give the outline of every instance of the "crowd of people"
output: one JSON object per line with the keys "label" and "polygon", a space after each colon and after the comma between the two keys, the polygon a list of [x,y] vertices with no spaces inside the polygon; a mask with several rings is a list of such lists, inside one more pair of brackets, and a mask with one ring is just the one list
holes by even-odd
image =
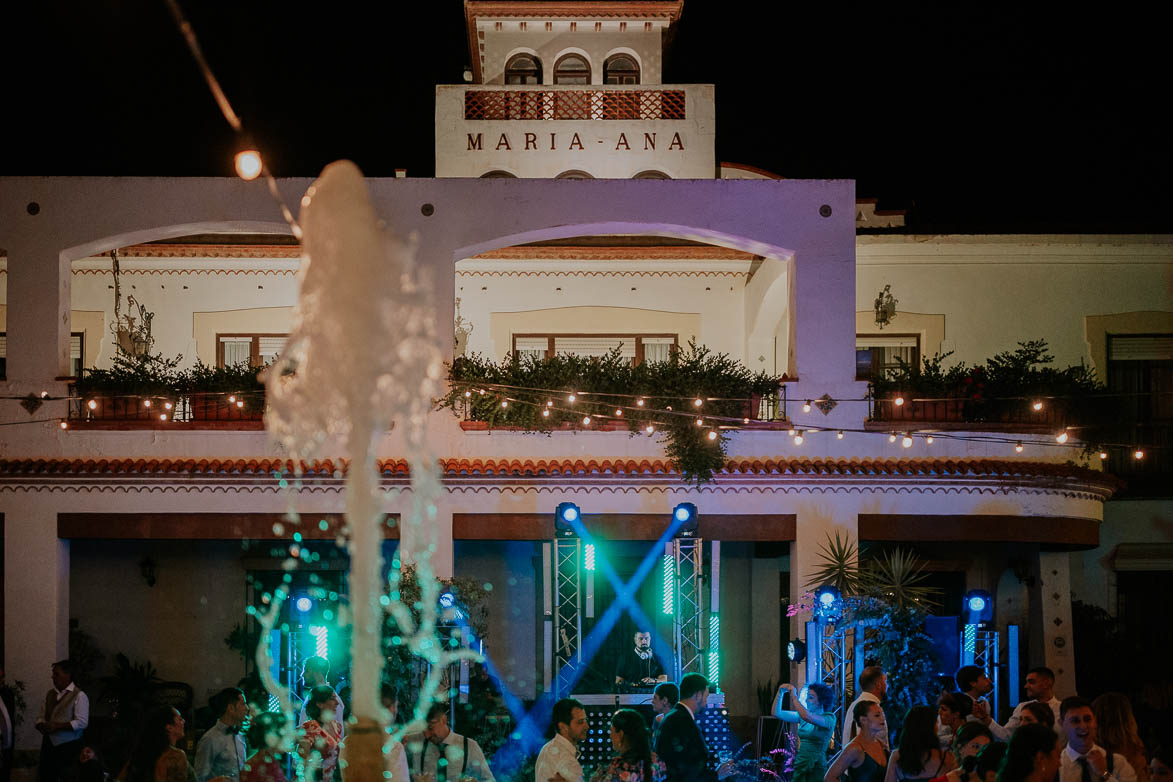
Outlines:
{"label": "crowd of people", "polygon": [[[798,724],[793,782],[901,782],[908,779],[929,782],[1173,782],[1173,746],[1168,742],[1146,748],[1142,742],[1129,700],[1119,693],[1106,693],[1091,701],[1074,694],[1060,700],[1054,692],[1055,674],[1047,667],[1037,667],[1028,672],[1024,688],[1026,696],[1004,725],[993,719],[987,696],[994,686],[982,668],[973,665],[960,667],[955,676],[956,690],[942,693],[935,707],[927,704],[909,709],[897,731],[900,740],[893,748],[883,706],[887,683],[883,670],[871,666],[860,673],[860,696],[846,708],[839,752],[827,761],[835,722],[833,689],[823,684],[811,684],[801,696],[792,684],[782,684],[773,703],[773,716]],[[784,708],[788,695],[792,708]]]}
{"label": "crowd of people", "polygon": [[[771,709],[775,717],[797,724],[797,748],[791,760],[793,782],[1173,782],[1173,746],[1144,746],[1128,698],[1109,692],[1090,702],[1077,695],[1057,698],[1053,671],[1039,666],[1026,675],[1025,696],[1004,725],[995,721],[986,698],[993,685],[981,669],[966,665],[955,674],[956,690],[943,692],[935,705],[913,706],[897,726],[890,726],[883,708],[888,684],[883,671],[873,666],[860,672],[860,694],[844,711],[842,731],[836,736],[835,690],[821,683],[780,686]],[[333,782],[340,778],[340,754],[346,740],[343,700],[328,682],[329,663],[312,657],[302,669],[306,695],[295,727],[297,764],[286,757],[284,740],[290,729],[282,712],[251,712],[243,691],[227,687],[209,700],[214,722],[196,743],[193,762],[181,747],[187,732],[184,716],[174,706],[158,706],[144,714],[133,748],[115,768],[84,739],[89,720],[89,698],[72,680],[73,667],[67,659],[52,664],[51,687],[39,709],[35,725],[43,736],[39,777],[42,782],[288,782],[290,768],[299,769],[307,782]],[[719,782],[747,771],[732,760],[715,766],[697,719],[709,701],[709,684],[703,676],[689,672],[676,684],[653,676],[652,718],[626,707],[611,714],[609,735],[613,758],[584,779],[579,750],[590,731],[585,707],[572,697],[553,705],[550,739],[537,755],[532,782]],[[435,703],[427,710],[424,729],[387,745],[388,782],[497,782],[478,741],[450,729],[448,704]],[[394,724],[398,709],[398,692],[389,684],[382,687],[382,702]],[[8,707],[0,712],[0,740],[12,732]]]}

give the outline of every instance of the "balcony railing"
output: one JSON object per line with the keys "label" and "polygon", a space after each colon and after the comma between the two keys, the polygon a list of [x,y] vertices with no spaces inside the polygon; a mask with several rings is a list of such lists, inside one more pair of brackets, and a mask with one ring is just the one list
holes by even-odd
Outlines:
{"label": "balcony railing", "polygon": [[670,89],[612,89],[513,90],[466,90],[464,94],[464,120],[686,120],[686,94],[684,90]]}
{"label": "balcony railing", "polygon": [[202,392],[146,395],[128,394],[92,394],[81,397],[72,392],[67,415],[69,425],[78,428],[109,429],[145,429],[170,428],[193,429],[262,429],[265,398],[263,390],[243,392]]}
{"label": "balcony railing", "polygon": [[925,398],[909,393],[892,392],[876,396],[868,386],[869,421],[898,424],[907,423],[936,423],[943,427],[995,429],[1006,431],[1052,430],[1071,424],[1077,407],[1066,400],[1050,400],[1038,410],[1034,409],[1029,400],[974,400],[968,397]]}

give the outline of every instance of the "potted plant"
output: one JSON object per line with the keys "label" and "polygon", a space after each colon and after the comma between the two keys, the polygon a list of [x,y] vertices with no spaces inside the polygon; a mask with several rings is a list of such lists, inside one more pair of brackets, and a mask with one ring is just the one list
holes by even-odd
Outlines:
{"label": "potted plant", "polygon": [[83,399],[82,414],[89,419],[110,419],[133,420],[154,418],[163,402],[176,400],[184,372],[177,369],[182,357],[166,358],[159,354],[132,355],[119,350],[110,369],[84,369],[76,384],[76,391]]}
{"label": "potted plant", "polygon": [[199,362],[184,374],[183,390],[189,397],[192,420],[200,421],[219,420],[231,421],[244,420],[261,420],[264,410],[264,387],[258,378],[259,369],[250,365],[246,360],[233,365],[224,367],[213,367]]}

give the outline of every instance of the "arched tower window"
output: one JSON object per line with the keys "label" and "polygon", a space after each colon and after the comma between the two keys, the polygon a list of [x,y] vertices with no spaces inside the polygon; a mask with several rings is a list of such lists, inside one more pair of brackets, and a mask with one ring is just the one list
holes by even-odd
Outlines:
{"label": "arched tower window", "polygon": [[603,68],[605,84],[629,85],[640,85],[640,77],[639,66],[633,57],[627,54],[615,54],[605,60]]}
{"label": "arched tower window", "polygon": [[571,53],[563,56],[556,61],[554,71],[554,84],[586,85],[590,83],[591,76],[589,63],[582,55]]}
{"label": "arched tower window", "polygon": [[672,179],[669,175],[661,171],[655,170],[646,170],[638,173],[633,176],[633,179]]}
{"label": "arched tower window", "polygon": [[496,170],[491,170],[481,175],[481,178],[518,178],[513,173],[498,169]]}
{"label": "arched tower window", "polygon": [[590,174],[581,170],[568,170],[559,174],[554,178],[559,179],[593,179],[594,177]]}
{"label": "arched tower window", "polygon": [[540,60],[534,55],[526,53],[522,53],[511,56],[505,65],[505,85],[540,85],[542,81],[542,68]]}

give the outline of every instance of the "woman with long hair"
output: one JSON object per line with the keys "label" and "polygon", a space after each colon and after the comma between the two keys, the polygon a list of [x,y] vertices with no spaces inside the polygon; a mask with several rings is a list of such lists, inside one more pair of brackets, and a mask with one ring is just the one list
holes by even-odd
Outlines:
{"label": "woman with long hair", "polygon": [[1123,756],[1136,772],[1138,782],[1149,782],[1150,772],[1146,759],[1145,748],[1139,736],[1139,732],[1130,701],[1124,694],[1109,692],[1101,695],[1092,702],[1092,709],[1096,723],[1096,744],[1102,747],[1109,756],[1113,753]]}
{"label": "woman with long hair", "polygon": [[951,748],[957,767],[938,778],[948,782],[981,782],[973,778],[978,762],[979,753],[993,742],[993,736],[986,726],[976,720],[963,724],[957,731]]}
{"label": "woman with long hair", "polygon": [[824,776],[824,782],[839,782],[845,774],[848,782],[881,782],[885,776],[889,756],[880,738],[887,730],[881,705],[873,701],[859,701],[854,707],[850,716],[856,727],[856,734],[833,761]]}
{"label": "woman with long hair", "polygon": [[184,752],[174,745],[184,736],[185,723],[182,717],[174,707],[168,705],[155,707],[147,713],[135,747],[127,764],[118,777],[122,782],[196,782],[196,775]]}
{"label": "woman with long hair", "polygon": [[1054,730],[1039,724],[1019,726],[1012,736],[1000,771],[997,777],[997,782],[1052,782],[1056,777],[1059,769],[1062,746]]}
{"label": "woman with long hair", "polygon": [[321,780],[330,780],[338,763],[342,733],[342,725],[336,718],[340,704],[336,692],[328,685],[319,685],[312,689],[306,704],[307,720],[300,725],[303,734],[298,744],[299,755],[309,764],[317,758],[320,762],[316,777]]}
{"label": "woman with long hair", "polygon": [[591,782],[662,782],[666,777],[666,768],[651,750],[649,730],[643,716],[631,709],[621,709],[612,714],[610,736],[615,755],[609,765],[599,767],[591,778]]}
{"label": "woman with long hair", "polygon": [[[830,686],[820,683],[811,683],[805,689],[805,702],[793,684],[785,683],[780,686],[772,707],[773,716],[787,722],[800,723],[797,732],[799,743],[794,759],[793,782],[821,782],[827,770],[826,752],[834,730],[836,718],[833,712],[834,704],[834,693]],[[791,694],[792,710],[782,709],[783,696],[787,692]]]}
{"label": "woman with long hair", "polygon": [[937,710],[930,706],[916,706],[909,710],[904,720],[899,747],[891,756],[884,782],[898,782],[905,779],[930,779],[946,774],[956,767],[953,755],[940,749],[938,736],[936,732]]}

